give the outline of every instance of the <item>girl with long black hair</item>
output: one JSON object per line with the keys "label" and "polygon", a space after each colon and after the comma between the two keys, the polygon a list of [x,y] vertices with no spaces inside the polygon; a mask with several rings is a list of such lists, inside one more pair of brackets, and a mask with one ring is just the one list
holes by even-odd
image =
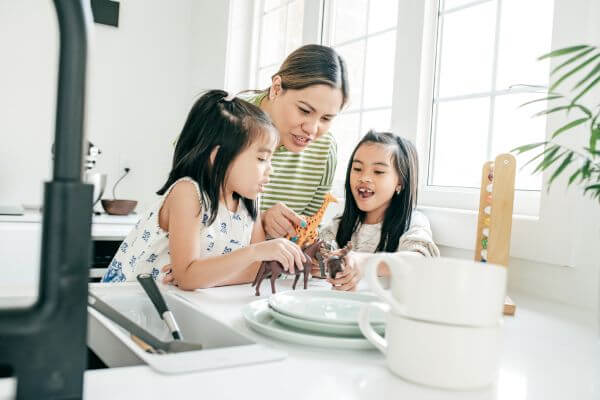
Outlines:
{"label": "girl with long black hair", "polygon": [[411,252],[425,256],[439,256],[439,251],[433,240],[428,220],[423,214],[415,210],[417,201],[418,181],[418,160],[416,150],[410,141],[391,133],[369,131],[358,144],[351,155],[346,176],[345,189],[345,206],[342,215],[336,218],[320,232],[320,237],[326,241],[334,240],[339,248],[351,243],[353,251],[347,256],[347,268],[330,281],[336,290],[353,290],[362,275],[359,266],[361,259],[370,253],[381,252]]}

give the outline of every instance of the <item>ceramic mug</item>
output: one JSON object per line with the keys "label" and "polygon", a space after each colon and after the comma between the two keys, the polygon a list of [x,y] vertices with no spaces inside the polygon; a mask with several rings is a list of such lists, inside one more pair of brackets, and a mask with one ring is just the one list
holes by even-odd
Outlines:
{"label": "ceramic mug", "polygon": [[386,313],[385,338],[376,333],[369,322],[369,311],[370,307],[390,308],[381,303],[370,303],[362,306],[359,316],[359,325],[362,333],[373,345],[385,355],[388,367],[395,374],[409,381],[438,388],[458,390],[471,390],[485,387],[492,383],[497,375],[502,336],[502,320],[497,320],[495,326],[485,327],[472,327],[442,324],[411,319],[390,311]]}
{"label": "ceramic mug", "polygon": [[[428,258],[411,255],[389,254],[377,254],[367,260],[365,267],[365,276],[371,290],[385,302],[391,306],[393,313],[420,320],[467,326],[495,326],[502,317],[506,284],[506,268],[498,265],[451,258]],[[385,263],[390,271],[390,290],[386,290],[382,287],[377,275],[377,268],[380,263]]]}

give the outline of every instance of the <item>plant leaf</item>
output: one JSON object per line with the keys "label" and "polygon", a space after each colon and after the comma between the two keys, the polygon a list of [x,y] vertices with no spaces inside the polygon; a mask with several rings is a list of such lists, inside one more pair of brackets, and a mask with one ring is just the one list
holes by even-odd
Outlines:
{"label": "plant leaf", "polygon": [[509,151],[512,152],[519,152],[516,154],[520,154],[531,150],[540,146],[549,143],[545,141],[543,142],[533,143],[517,147]]}
{"label": "plant leaf", "polygon": [[572,88],[573,91],[582,85],[588,80],[595,75],[595,74],[600,73],[600,61],[587,75]]}
{"label": "plant leaf", "polygon": [[558,49],[551,52],[538,57],[538,60],[544,60],[542,59],[553,57],[560,56],[581,50],[590,47],[589,45],[575,45],[577,46],[573,46],[565,48]]}
{"label": "plant leaf", "polygon": [[584,50],[569,59],[553,69],[551,72],[551,75],[555,73],[567,65],[586,55],[595,50],[597,50],[593,47]]}
{"label": "plant leaf", "polygon": [[587,117],[591,118],[592,114],[590,110],[583,106],[579,104],[572,104],[572,103],[568,105],[559,106],[544,110],[537,113],[532,116],[536,117],[549,114],[560,111],[565,110],[569,111],[569,110],[573,108],[577,108],[584,112],[587,116]]}
{"label": "plant leaf", "polygon": [[519,108],[538,102],[546,100],[553,100],[564,97],[564,96],[557,94],[556,95],[552,95],[542,98],[529,101],[520,105]]}
{"label": "plant leaf", "polygon": [[554,172],[550,178],[548,182],[549,187],[552,183],[563,171],[571,162],[573,158],[573,153],[571,150],[568,155],[564,159],[557,169]]}
{"label": "plant leaf", "polygon": [[554,157],[555,155],[559,150],[559,146],[554,146],[554,148],[546,154],[545,154],[543,159],[534,170],[531,174],[534,174],[538,172],[543,171],[551,165],[554,161],[562,156],[565,152],[561,153],[557,158]]}
{"label": "plant leaf", "polygon": [[600,183],[596,184],[594,184],[586,187],[584,190],[584,194],[585,194],[590,190],[595,190],[600,191]]}
{"label": "plant leaf", "polygon": [[579,168],[571,175],[568,182],[568,186],[570,186],[575,180],[580,173],[581,175],[581,168]]}
{"label": "plant leaf", "polygon": [[542,156],[546,154],[556,147],[558,147],[554,145],[552,146],[546,147],[544,150],[531,159],[526,162],[521,168],[521,170],[528,166],[530,164],[537,159]]}
{"label": "plant leaf", "polygon": [[593,81],[583,90],[572,100],[572,104],[573,104],[578,100],[587,92],[591,89],[599,82],[600,82],[600,75]]}
{"label": "plant leaf", "polygon": [[588,118],[582,118],[570,122],[558,129],[552,134],[552,138],[556,137],[560,134],[572,128],[588,121],[590,119]]}
{"label": "plant leaf", "polygon": [[600,57],[600,53],[591,57],[574,68],[565,74],[554,83],[550,86],[549,90],[550,92],[557,88],[562,82],[589,64],[596,59]]}

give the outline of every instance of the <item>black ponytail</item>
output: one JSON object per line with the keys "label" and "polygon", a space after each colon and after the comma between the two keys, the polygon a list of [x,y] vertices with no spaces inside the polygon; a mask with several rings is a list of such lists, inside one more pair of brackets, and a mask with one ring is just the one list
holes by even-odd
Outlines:
{"label": "black ponytail", "polygon": [[[180,178],[189,177],[197,182],[201,192],[202,209],[207,210],[209,214],[208,225],[212,224],[217,216],[220,194],[224,188],[227,171],[232,161],[260,135],[273,131],[274,127],[269,117],[259,108],[239,98],[230,98],[228,92],[221,90],[210,90],[200,97],[192,107],[176,144],[171,171],[167,180],[156,194],[163,195]],[[254,220],[257,216],[257,202],[234,193],[234,198],[241,199]],[[214,163],[210,161],[211,152],[218,146]]]}

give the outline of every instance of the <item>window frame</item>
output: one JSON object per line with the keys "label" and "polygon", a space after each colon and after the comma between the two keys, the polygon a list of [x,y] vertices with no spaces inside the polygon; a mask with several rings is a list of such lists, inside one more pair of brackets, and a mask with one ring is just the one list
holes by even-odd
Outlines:
{"label": "window frame", "polygon": [[[394,132],[414,142],[420,155],[420,171],[427,171],[430,142],[430,131],[435,70],[435,61],[438,0],[399,0],[396,30],[396,54],[393,86],[391,127]],[[512,228],[511,257],[537,261],[553,265],[571,266],[573,244],[570,239],[570,231],[573,226],[568,210],[582,196],[573,189],[562,195],[556,193],[558,186],[565,186],[560,177],[555,184],[552,195],[547,194],[546,183],[550,174],[547,170],[543,175],[542,192],[520,191],[516,194]],[[426,174],[420,173],[419,207],[429,217],[436,241],[441,247],[474,250],[479,188],[428,187]],[[305,0],[305,11],[302,43],[322,43],[325,28],[324,19],[328,10],[326,0]],[[568,9],[568,0],[553,0],[555,11],[553,25],[552,49],[573,43],[568,26],[556,26],[560,10]],[[565,123],[565,118],[555,114],[546,120],[546,136]],[[263,0],[256,0],[253,33],[260,29],[257,18]],[[257,51],[252,51],[251,68],[256,66]],[[254,70],[250,75],[255,80],[257,75]],[[527,214],[527,209],[540,211],[533,213]],[[249,82],[249,87],[255,87],[255,82]],[[532,242],[532,236],[539,239]]]}
{"label": "window frame", "polygon": [[[420,171],[427,171],[431,136],[430,132],[432,118],[435,69],[435,54],[437,50],[437,22],[438,0],[426,0],[419,2],[400,0],[402,11],[399,16],[396,54],[403,54],[403,61],[397,58],[392,129],[399,134],[414,141],[420,156]],[[572,266],[571,242],[568,229],[560,231],[559,226],[570,227],[569,212],[564,212],[579,194],[568,191],[565,196],[557,195],[546,190],[549,171],[543,173],[543,183],[541,192],[519,191],[515,192],[515,204],[512,229],[511,256],[555,265]],[[475,248],[475,235],[479,196],[479,189],[428,186],[426,174],[420,173],[419,207],[429,216],[436,242],[442,246],[471,250]],[[565,29],[556,29],[557,16],[555,11],[553,26],[552,48],[559,48],[568,34]],[[552,115],[546,120],[546,138],[565,121],[564,116]],[[557,11],[557,3],[569,0],[553,0]],[[541,239],[532,242],[532,236]],[[539,213],[530,213],[538,208]],[[564,183],[556,182],[555,187]]]}

